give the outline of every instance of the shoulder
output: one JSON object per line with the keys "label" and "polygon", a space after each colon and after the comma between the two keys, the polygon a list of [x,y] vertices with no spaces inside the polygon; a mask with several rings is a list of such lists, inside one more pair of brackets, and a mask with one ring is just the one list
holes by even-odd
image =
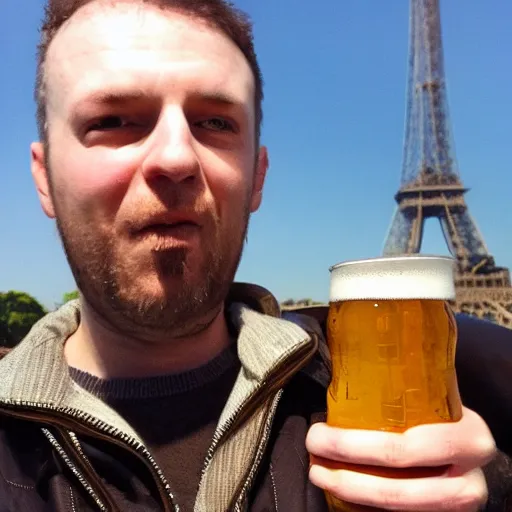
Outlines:
{"label": "shoulder", "polygon": [[459,335],[456,356],[456,367],[460,393],[464,404],[469,408],[475,411],[484,419],[491,430],[499,448],[512,457],[512,438],[510,434],[512,426],[512,331],[489,322],[458,314],[457,321]]}
{"label": "shoulder", "polygon": [[457,349],[462,356],[467,357],[472,353],[479,353],[493,357],[505,357],[512,361],[512,330],[488,321],[462,314],[457,314],[456,317],[458,332],[458,338],[459,344]]}

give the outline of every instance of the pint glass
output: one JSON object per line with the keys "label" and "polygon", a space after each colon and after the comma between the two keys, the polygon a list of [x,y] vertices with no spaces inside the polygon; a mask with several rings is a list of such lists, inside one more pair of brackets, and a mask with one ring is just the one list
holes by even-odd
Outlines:
{"label": "pint glass", "polygon": [[[448,302],[455,297],[453,270],[454,262],[451,258],[417,255],[340,263],[331,268],[330,304],[327,325],[327,337],[332,360],[332,379],[327,396],[327,424],[337,427],[402,432],[415,425],[460,420],[462,412],[454,365],[456,337],[456,324]],[[366,508],[344,503],[327,496],[331,511],[358,511]]]}

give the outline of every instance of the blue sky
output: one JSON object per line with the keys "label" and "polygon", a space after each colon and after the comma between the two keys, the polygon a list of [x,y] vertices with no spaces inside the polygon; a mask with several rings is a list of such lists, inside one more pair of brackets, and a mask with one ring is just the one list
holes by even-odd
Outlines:
{"label": "blue sky", "polygon": [[[311,297],[321,301],[328,298],[329,267],[339,261],[380,255],[395,206],[393,197],[399,185],[403,142],[409,6],[407,0],[318,0],[311,2],[292,0],[236,0],[237,5],[247,11],[254,20],[257,48],[266,83],[265,117],[263,141],[270,149],[271,165],[262,208],[253,218],[238,279],[258,283],[271,289],[279,299]],[[491,251],[500,265],[512,266],[512,212],[510,207],[512,160],[512,104],[510,89],[512,82],[512,2],[505,0],[441,0],[449,101],[459,166],[464,183],[473,190],[465,197]],[[36,138],[32,93],[39,22],[43,12],[43,0],[1,0],[0,62],[3,70],[0,82],[0,290],[17,289],[27,291],[51,308],[73,284],[53,223],[44,217],[39,206],[29,172],[29,143]],[[428,222],[422,250],[431,253],[447,253],[437,222]]]}

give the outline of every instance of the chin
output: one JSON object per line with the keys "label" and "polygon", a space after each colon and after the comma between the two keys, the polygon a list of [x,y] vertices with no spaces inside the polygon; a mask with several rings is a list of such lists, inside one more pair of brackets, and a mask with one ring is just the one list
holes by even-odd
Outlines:
{"label": "chin", "polygon": [[150,301],[163,302],[180,296],[183,292],[193,290],[201,287],[203,280],[191,279],[183,275],[176,275],[154,276],[150,278],[139,280],[135,283],[130,283],[129,287],[125,288],[127,291],[126,295],[139,300],[141,299]]}
{"label": "chin", "polygon": [[181,288],[182,279],[176,277],[170,278],[165,278],[165,283],[157,277],[154,277],[150,279],[139,279],[131,283],[127,286],[119,288],[119,295],[120,299],[124,299],[128,302],[165,302],[169,294],[176,293],[177,289]]}

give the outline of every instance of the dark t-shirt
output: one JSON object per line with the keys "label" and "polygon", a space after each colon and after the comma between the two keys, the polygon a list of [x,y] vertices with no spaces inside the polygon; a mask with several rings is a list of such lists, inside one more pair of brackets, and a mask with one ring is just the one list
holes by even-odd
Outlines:
{"label": "dark t-shirt", "polygon": [[103,380],[70,367],[71,377],[81,386],[104,401],[121,415],[138,433],[143,440],[167,478],[181,510],[192,511],[206,455],[212,441],[213,435],[221,413],[231,391],[240,367],[234,344],[215,359],[204,366],[184,373],[139,379],[121,379]]}

